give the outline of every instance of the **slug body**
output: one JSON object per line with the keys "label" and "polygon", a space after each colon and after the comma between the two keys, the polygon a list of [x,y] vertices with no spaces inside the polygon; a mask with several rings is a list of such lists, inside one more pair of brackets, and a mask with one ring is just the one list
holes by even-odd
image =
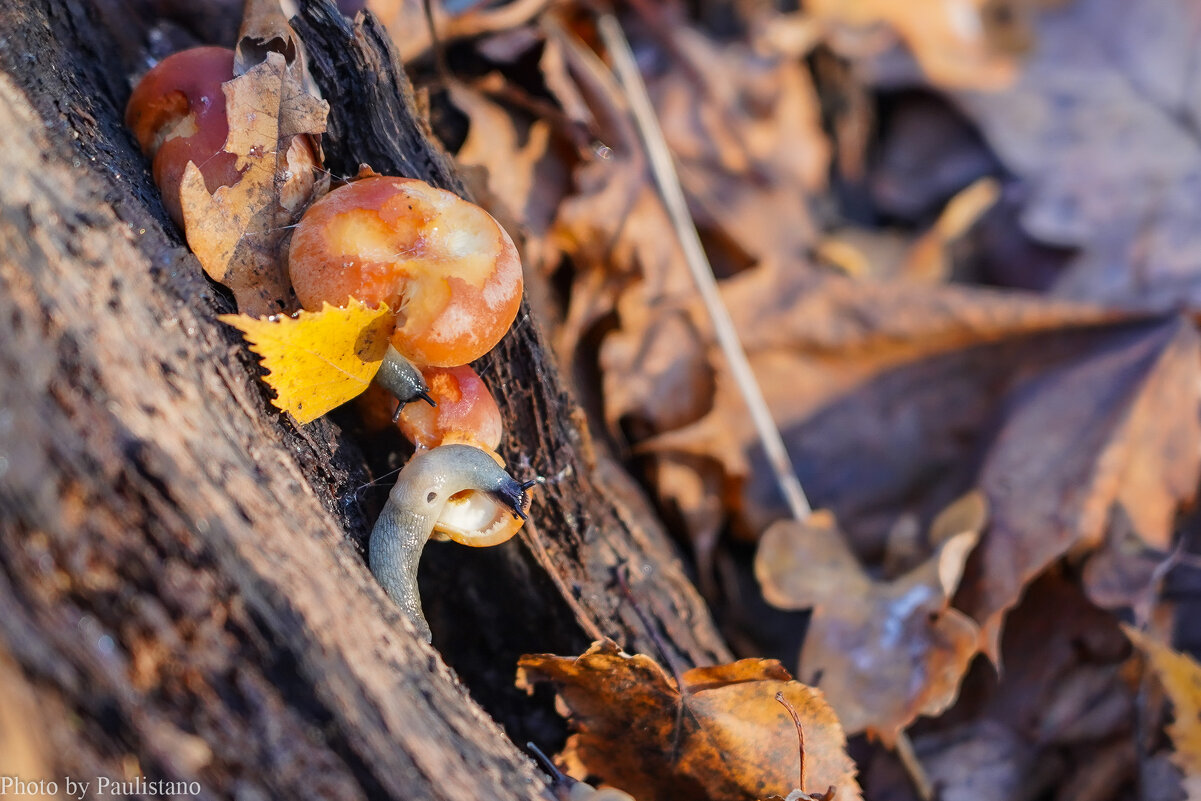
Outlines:
{"label": "slug body", "polygon": [[[377,580],[388,595],[412,621],[428,642],[432,636],[422,610],[417,585],[418,564],[423,547],[436,530],[461,543],[471,545],[492,545],[502,540],[496,538],[503,529],[505,540],[516,532],[524,518],[527,501],[524,485],[514,479],[485,451],[464,444],[448,444],[415,454],[404,467],[372,532],[369,543],[369,566]],[[461,520],[474,519],[475,528],[464,529]]]}

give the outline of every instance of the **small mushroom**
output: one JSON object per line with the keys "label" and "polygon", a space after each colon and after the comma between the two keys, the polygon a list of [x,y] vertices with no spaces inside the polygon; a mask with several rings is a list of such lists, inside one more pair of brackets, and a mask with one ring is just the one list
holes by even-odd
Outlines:
{"label": "small mushroom", "polygon": [[464,365],[450,368],[432,367],[422,368],[421,374],[429,388],[432,405],[419,404],[407,405],[397,409],[397,419],[401,432],[419,449],[427,449],[454,442],[472,445],[494,452],[503,437],[503,420],[495,400],[487,387],[472,367]]}
{"label": "small mushroom", "polygon": [[473,446],[455,443],[416,453],[402,469],[369,539],[369,567],[381,586],[429,642],[432,635],[421,608],[417,584],[418,562],[426,543],[435,533],[465,545],[483,547],[498,544],[512,538],[525,520],[529,501],[526,491],[534,482],[520,483],[509,475],[494,455]]}
{"label": "small mushroom", "polygon": [[237,183],[240,177],[236,155],[223,151],[229,131],[223,83],[233,78],[234,50],[220,47],[198,47],[178,52],[162,60],[143,77],[132,93],[126,108],[126,123],[136,137],[143,152],[152,159],[152,171],[168,213],[178,225],[183,226],[180,187],[186,166],[190,161],[198,164],[209,192]]}

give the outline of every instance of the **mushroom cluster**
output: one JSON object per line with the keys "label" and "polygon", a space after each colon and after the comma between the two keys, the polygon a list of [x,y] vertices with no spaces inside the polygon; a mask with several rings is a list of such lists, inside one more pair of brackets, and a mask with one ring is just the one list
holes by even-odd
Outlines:
{"label": "mushroom cluster", "polygon": [[[336,188],[307,208],[296,227],[286,254],[290,282],[303,309],[320,312],[326,304],[343,307],[356,300],[376,308],[386,304],[394,319],[389,344],[375,381],[395,399],[394,420],[418,450],[402,470],[369,540],[369,565],[391,600],[407,613],[425,639],[431,639],[416,587],[416,566],[427,539],[434,537],[482,547],[511,539],[527,516],[529,487],[510,476],[496,450],[504,430],[497,404],[470,363],[490,351],[510,328],[520,306],[523,284],[520,259],[511,238],[488,213],[453,194],[415,179],[371,174]],[[161,61],[133,90],[125,120],[152,161],[154,177],[172,220],[184,226],[179,189],[187,163],[198,164],[210,193],[241,180],[236,158],[225,150],[229,127],[222,84],[233,78],[234,53],[224,48],[206,47],[180,52]]]}
{"label": "mushroom cluster", "polygon": [[469,362],[483,356],[499,342],[516,317],[522,294],[522,271],[516,248],[503,228],[485,211],[449,192],[410,178],[371,176],[335,189],[307,210],[294,233],[289,252],[289,273],[298,298],[307,310],[346,304],[353,298],[371,305],[385,304],[395,312],[395,325],[381,371],[381,384],[397,398],[396,422],[418,450],[401,472],[369,540],[369,559],[372,571],[390,597],[407,612],[428,640],[430,635],[416,592],[416,566],[421,551],[430,536],[479,547],[500,544],[515,535],[527,515],[529,486],[510,477],[495,451],[504,430],[497,404]]}

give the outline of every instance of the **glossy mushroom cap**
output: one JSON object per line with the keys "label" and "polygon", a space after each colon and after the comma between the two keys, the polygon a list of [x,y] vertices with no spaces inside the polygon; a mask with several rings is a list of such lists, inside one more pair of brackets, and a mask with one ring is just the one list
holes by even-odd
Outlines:
{"label": "glossy mushroom cap", "polygon": [[210,193],[240,180],[235,157],[223,149],[229,132],[225,97],[221,84],[233,78],[233,50],[217,47],[199,47],[175,53],[162,61],[148,72],[133,91],[126,109],[126,123],[138,140],[143,151],[152,158],[153,175],[162,195],[164,205],[172,219],[182,227],[183,219],[179,189],[187,162],[194,162],[200,169]]}
{"label": "glossy mushroom cap", "polygon": [[391,342],[402,355],[421,366],[451,367],[465,364],[487,353],[501,338],[515,319],[520,302],[523,281],[519,256],[508,234],[484,210],[448,192],[408,178],[372,177],[340,187],[313,205],[305,214],[293,236],[289,256],[289,271],[298,297],[305,309],[320,309],[323,302],[342,306],[353,297],[371,306],[386,302],[397,314],[397,325]]}
{"label": "glossy mushroom cap", "polygon": [[499,445],[503,434],[503,423],[499,409],[491,393],[472,367],[464,365],[450,368],[426,367],[421,372],[428,386],[428,392],[436,407],[420,401],[406,404],[399,417],[398,424],[403,434],[419,448],[432,448],[445,443],[457,442],[474,445],[494,452]]}

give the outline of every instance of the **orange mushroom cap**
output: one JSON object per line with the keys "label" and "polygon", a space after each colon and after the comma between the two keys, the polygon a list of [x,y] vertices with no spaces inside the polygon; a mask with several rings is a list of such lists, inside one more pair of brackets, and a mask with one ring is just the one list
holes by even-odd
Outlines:
{"label": "orange mushroom cap", "polygon": [[503,423],[499,409],[491,393],[472,367],[464,365],[450,368],[428,367],[421,370],[436,407],[420,402],[407,403],[401,412],[398,422],[400,430],[419,448],[431,448],[444,443],[461,442],[495,452],[503,435]]}
{"label": "orange mushroom cap", "polygon": [[292,238],[288,266],[297,296],[306,309],[320,309],[323,302],[343,306],[353,297],[371,306],[386,302],[398,315],[392,343],[400,353],[419,366],[461,366],[485,354],[500,340],[515,318],[520,302],[523,281],[519,256],[509,236],[487,212],[449,192],[413,179],[375,176],[351,183],[328,194],[307,210]]}

